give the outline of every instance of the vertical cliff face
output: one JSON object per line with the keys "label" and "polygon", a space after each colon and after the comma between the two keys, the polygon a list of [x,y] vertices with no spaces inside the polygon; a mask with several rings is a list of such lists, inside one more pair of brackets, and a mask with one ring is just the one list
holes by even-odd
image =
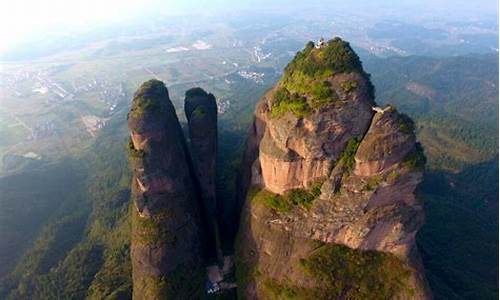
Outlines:
{"label": "vertical cliff face", "polygon": [[189,299],[203,290],[204,281],[203,260],[203,242],[201,206],[198,198],[196,184],[191,173],[190,163],[182,131],[166,88],[162,82],[155,80],[146,81],[136,92],[128,118],[128,125],[131,136],[129,147],[130,162],[133,169],[132,194],[133,204],[132,219],[131,254],[133,273],[133,299]]}
{"label": "vertical cliff face", "polygon": [[[284,113],[278,117],[276,113],[264,114],[260,116],[266,122],[266,129],[259,148],[259,158],[262,171],[262,181],[268,190],[277,193],[282,193],[293,188],[307,188],[317,179],[325,177],[328,173],[331,162],[338,159],[347,142],[350,138],[364,134],[368,128],[373,113],[370,98],[366,91],[367,80],[359,74],[353,73],[324,78],[319,80],[319,85],[325,85],[327,89],[337,94],[329,97],[335,97],[333,105],[338,109],[327,109],[321,106],[317,109],[311,107],[306,109],[303,117],[292,112]],[[265,97],[266,106],[271,112],[273,104],[276,110],[282,108],[274,102],[286,88],[279,87]],[[347,93],[341,88],[341,84],[347,81],[355,82],[360,86]],[[295,104],[291,101],[290,106],[291,110]],[[303,97],[291,95],[283,97]],[[272,122],[267,121],[270,117]]]}
{"label": "vertical cliff face", "polygon": [[431,296],[422,273],[418,252],[415,246],[415,234],[424,222],[423,208],[413,193],[421,178],[425,159],[415,138],[412,120],[390,107],[384,109],[374,107],[373,88],[357,56],[346,42],[337,38],[317,47],[311,43],[290,62],[278,84],[263,97],[257,106],[244,160],[245,168],[241,178],[240,193],[246,195],[242,213],[237,249],[240,290],[248,299],[259,299],[291,297],[303,299],[429,299]]}
{"label": "vertical cliff face", "polygon": [[204,212],[207,222],[207,258],[212,265],[216,265],[217,261],[216,236],[216,220],[215,218],[217,205],[215,180],[216,176],[217,140],[217,106],[215,98],[212,94],[208,94],[202,88],[192,88],[186,92],[184,105],[186,117],[188,122],[190,145],[190,152],[197,181],[200,187],[201,196],[204,206]]}
{"label": "vertical cliff face", "polygon": [[186,91],[185,106],[185,112],[189,127],[190,146],[195,172],[199,181],[200,186],[205,205],[209,211],[215,212],[216,196],[216,189],[215,185],[216,171],[217,141],[217,108],[215,98],[212,94],[208,94],[202,88],[194,88]]}
{"label": "vertical cliff face", "polygon": [[[374,101],[374,89],[357,56],[346,42],[337,38],[321,45],[308,44],[287,67],[281,80],[258,102],[245,153],[238,191],[243,206],[236,253],[238,290],[247,299],[291,298],[308,299],[430,299],[431,295],[427,287],[414,238],[424,221],[422,206],[413,193],[421,180],[426,158],[415,138],[413,121],[392,107],[378,108]],[[135,94],[128,120],[131,137],[128,147],[134,174],[132,183],[133,201],[132,236],[133,294],[135,299],[197,299],[203,297],[203,280],[207,271],[207,291],[213,292],[233,288],[233,284],[225,281],[232,264],[232,252],[225,253],[223,272],[218,267],[216,241],[216,212],[218,208],[215,188],[217,145],[217,109],[214,96],[197,87],[186,92],[185,109],[189,130],[189,152],[164,83],[152,80],[143,84]]]}

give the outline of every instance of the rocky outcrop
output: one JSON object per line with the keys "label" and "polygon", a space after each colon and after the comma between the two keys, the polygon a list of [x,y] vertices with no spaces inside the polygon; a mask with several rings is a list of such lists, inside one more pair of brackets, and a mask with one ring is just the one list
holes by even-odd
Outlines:
{"label": "rocky outcrop", "polygon": [[131,255],[133,275],[133,299],[191,299],[199,293],[203,294],[204,278],[204,248],[203,219],[196,183],[193,177],[185,141],[173,106],[169,98],[167,89],[161,81],[151,80],[142,84],[135,94],[128,118],[128,125],[131,137],[128,147],[131,165],[133,169],[132,192],[133,206],[132,215]]}
{"label": "rocky outcrop", "polygon": [[[336,99],[339,103],[337,109],[320,109],[312,111],[306,118],[296,118],[294,114],[288,113],[279,118],[272,118],[272,122],[266,122],[266,130],[259,148],[259,158],[262,171],[262,180],[267,189],[278,194],[294,188],[308,188],[314,181],[327,176],[331,162],[338,159],[348,140],[353,137],[364,134],[369,126],[372,115],[371,103],[368,96],[362,86],[366,85],[365,79],[358,74],[349,74],[332,78],[330,81],[333,89],[341,91],[340,85],[343,80],[358,80],[360,87],[349,94],[338,92],[342,96]],[[272,106],[272,98],[264,97],[267,109]]]}
{"label": "rocky outcrop", "polygon": [[[381,108],[375,107],[373,87],[357,56],[346,42],[337,38],[321,45],[308,44],[287,67],[281,80],[263,96],[256,109],[254,122],[247,142],[238,189],[242,209],[236,256],[239,293],[247,299],[291,298],[306,299],[427,299],[432,298],[426,283],[414,237],[424,221],[423,207],[415,196],[415,188],[421,180],[425,157],[415,137],[413,121],[392,107]],[[185,106],[189,135],[189,152],[165,85],[154,79],[143,84],[135,94],[128,120],[131,138],[128,146],[133,173],[132,189],[133,207],[131,252],[133,272],[134,299],[197,299],[203,297],[203,278],[207,276],[207,291],[213,292],[233,288],[234,284],[226,281],[233,264],[232,251],[222,251],[224,264],[221,272],[217,257],[215,216],[219,207],[215,188],[217,147],[217,109],[214,96],[197,87],[186,92]],[[230,236],[221,229],[219,237]]]}
{"label": "rocky outcrop", "polygon": [[246,195],[241,216],[241,223],[237,248],[240,290],[248,299],[282,298],[289,294],[301,299],[427,299],[431,298],[421,267],[414,236],[425,220],[422,206],[413,193],[421,179],[425,159],[415,137],[412,120],[391,107],[374,111],[373,88],[357,56],[346,42],[337,38],[319,47],[309,43],[287,67],[281,81],[262,98],[257,107],[244,159],[245,169],[241,177],[240,193]]}
{"label": "rocky outcrop", "polygon": [[217,142],[217,106],[215,98],[212,94],[209,94],[200,88],[192,88],[186,92],[184,105],[185,113],[188,123],[190,152],[196,177],[200,187],[202,200],[204,204],[204,211],[207,221],[207,252],[208,260],[215,266],[217,262],[216,235],[216,213],[217,205],[215,180],[216,176]]}
{"label": "rocky outcrop", "polygon": [[215,97],[211,94],[206,93],[202,88],[194,88],[186,91],[185,106],[185,112],[188,122],[191,154],[193,161],[195,171],[199,180],[203,197],[206,205],[211,207],[212,212],[215,210],[216,187],[215,188],[216,168],[217,142],[217,107]]}

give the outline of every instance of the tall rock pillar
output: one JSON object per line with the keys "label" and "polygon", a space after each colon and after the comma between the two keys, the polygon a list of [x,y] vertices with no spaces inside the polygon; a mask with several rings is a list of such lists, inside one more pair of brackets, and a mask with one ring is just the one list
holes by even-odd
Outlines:
{"label": "tall rock pillar", "polygon": [[201,204],[195,183],[193,178],[185,141],[173,106],[169,98],[168,91],[162,81],[151,80],[142,84],[134,95],[132,106],[128,116],[128,126],[131,137],[128,147],[131,165],[133,169],[132,194],[132,218],[131,255],[133,274],[133,299],[196,299],[203,291],[205,273],[204,268],[203,241]]}

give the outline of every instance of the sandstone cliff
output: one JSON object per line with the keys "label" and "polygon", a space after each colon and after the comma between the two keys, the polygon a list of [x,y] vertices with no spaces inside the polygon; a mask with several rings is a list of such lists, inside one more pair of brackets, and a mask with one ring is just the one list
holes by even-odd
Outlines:
{"label": "sandstone cliff", "polygon": [[415,234],[424,222],[424,215],[421,204],[414,195],[415,188],[421,180],[425,158],[415,138],[412,120],[390,107],[373,111],[374,102],[373,87],[357,56],[346,42],[337,38],[317,47],[310,42],[288,65],[282,78],[258,103],[244,158],[244,168],[239,189],[240,195],[245,195],[237,247],[239,290],[248,299],[261,299],[294,297],[300,299],[430,299],[431,295],[425,281],[415,243]]}
{"label": "sandstone cliff", "polygon": [[133,205],[132,216],[131,254],[133,273],[133,299],[194,299],[203,294],[204,278],[204,248],[203,220],[197,187],[191,171],[190,161],[185,142],[173,105],[170,101],[167,89],[161,81],[151,80],[142,84],[135,94],[128,118],[128,125],[131,137],[128,147],[131,165],[133,169],[132,192]]}

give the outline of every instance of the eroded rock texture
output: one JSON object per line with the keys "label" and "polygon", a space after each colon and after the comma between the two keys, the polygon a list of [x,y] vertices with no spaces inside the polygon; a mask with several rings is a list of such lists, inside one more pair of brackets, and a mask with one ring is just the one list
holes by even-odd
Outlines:
{"label": "eroded rock texture", "polygon": [[[339,92],[338,102],[343,101],[336,109],[319,109],[310,113],[307,118],[297,118],[290,112],[279,118],[272,118],[272,122],[266,122],[266,129],[259,147],[259,159],[262,171],[262,180],[267,189],[278,194],[294,188],[306,188],[317,179],[325,177],[328,173],[331,162],[339,158],[347,142],[350,138],[364,134],[369,126],[372,115],[371,102],[362,87],[348,94]],[[340,84],[343,80],[356,80],[360,86],[366,84],[365,79],[357,74],[342,75],[329,79],[333,89],[341,91]],[[273,92],[265,96],[267,110],[271,106]],[[265,120],[271,116],[263,114],[261,119]]]}
{"label": "eroded rock texture", "polygon": [[131,139],[128,147],[131,165],[133,169],[132,194],[133,203],[132,220],[131,254],[133,274],[133,299],[192,299],[203,293],[204,279],[204,257],[203,252],[204,240],[201,207],[192,173],[185,141],[173,106],[169,98],[167,89],[161,81],[151,80],[142,84],[135,94],[128,118],[128,123]]}
{"label": "eroded rock texture", "polygon": [[280,82],[261,99],[256,108],[255,117],[246,148],[239,192],[245,196],[237,246],[240,292],[248,299],[286,298],[291,295],[299,299],[428,299],[432,297],[426,283],[415,244],[415,235],[424,222],[424,211],[414,192],[421,179],[425,158],[415,138],[412,120],[390,107],[380,112],[374,112],[373,88],[357,56],[346,42],[337,38],[320,47],[310,44],[288,65]]}

